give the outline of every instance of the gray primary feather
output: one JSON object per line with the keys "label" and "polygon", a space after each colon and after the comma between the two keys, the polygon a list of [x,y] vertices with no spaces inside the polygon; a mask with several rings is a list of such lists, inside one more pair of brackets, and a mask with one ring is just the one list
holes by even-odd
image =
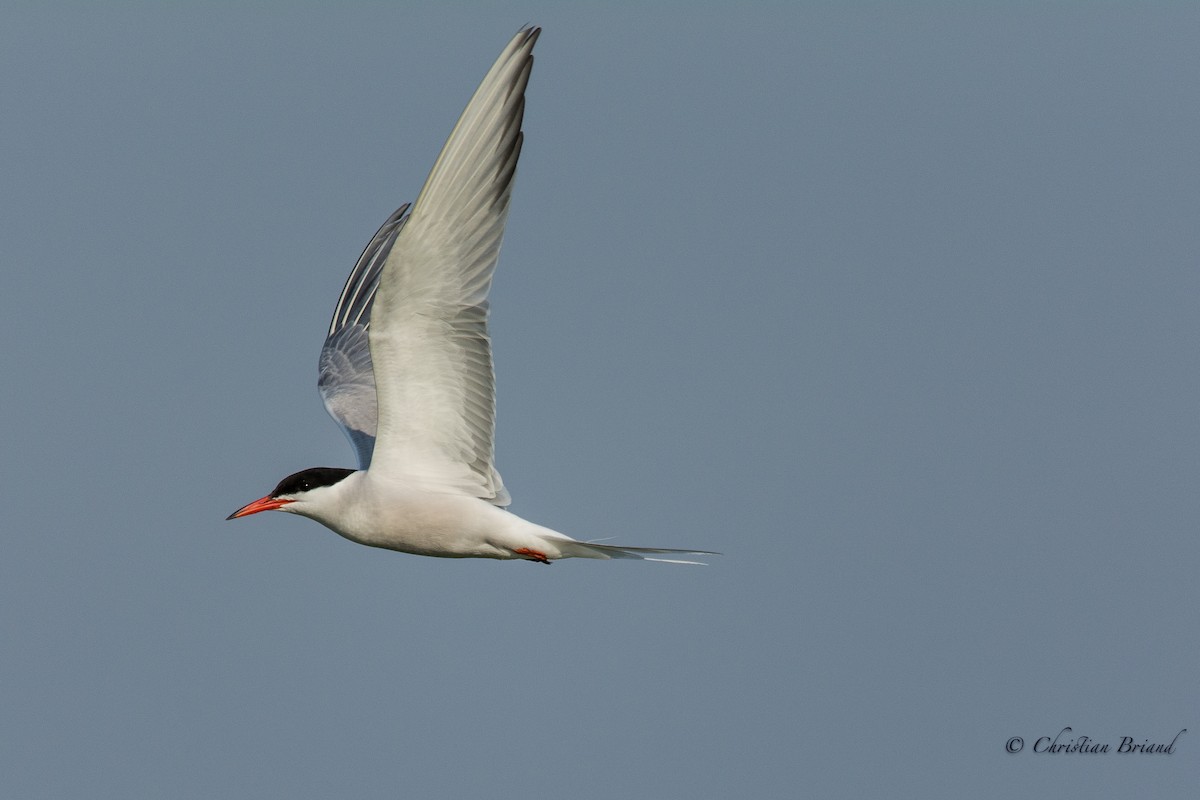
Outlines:
{"label": "gray primary feather", "polygon": [[367,245],[348,278],[335,308],[328,333],[319,358],[318,388],[327,411],[345,432],[356,452],[359,469],[369,468],[374,447],[378,415],[375,382],[368,335],[371,310],[384,264],[400,231],[408,219],[410,204],[406,203],[389,216]]}

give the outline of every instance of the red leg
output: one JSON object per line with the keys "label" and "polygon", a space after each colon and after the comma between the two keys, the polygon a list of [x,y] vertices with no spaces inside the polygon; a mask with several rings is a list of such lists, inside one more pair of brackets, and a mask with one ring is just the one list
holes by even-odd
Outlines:
{"label": "red leg", "polygon": [[551,562],[545,554],[531,548],[516,548],[513,552],[524,557],[529,560],[545,564],[550,564]]}

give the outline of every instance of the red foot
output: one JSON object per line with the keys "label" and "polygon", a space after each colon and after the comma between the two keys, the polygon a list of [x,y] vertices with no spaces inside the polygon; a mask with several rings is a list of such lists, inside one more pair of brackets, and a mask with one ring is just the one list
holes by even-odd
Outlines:
{"label": "red foot", "polygon": [[542,552],[529,548],[517,548],[513,552],[524,557],[528,560],[534,561],[545,564],[551,563],[547,556]]}

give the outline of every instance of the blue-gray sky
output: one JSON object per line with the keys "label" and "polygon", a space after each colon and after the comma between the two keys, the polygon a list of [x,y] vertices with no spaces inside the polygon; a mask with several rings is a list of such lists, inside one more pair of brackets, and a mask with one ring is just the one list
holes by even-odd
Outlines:
{"label": "blue-gray sky", "polygon": [[[420,6],[10,5],[0,26],[0,191],[3,556],[0,560],[0,789],[9,797],[845,797],[1194,796],[1200,773],[1196,576],[1200,569],[1200,315],[1200,9],[1190,4],[533,4]],[[521,515],[584,539],[724,551],[707,569],[588,561],[552,565],[423,559],[355,546],[309,521],[275,513],[228,524],[223,517],[300,467],[353,463],[315,391],[316,358],[335,298],[361,247],[390,211],[414,196],[464,102],[509,37],[526,21],[544,26],[528,95],[525,148],[492,301],[499,398],[498,464]],[[1103,743],[1179,740],[1174,756],[1032,754],[1034,741],[1066,727]]]}

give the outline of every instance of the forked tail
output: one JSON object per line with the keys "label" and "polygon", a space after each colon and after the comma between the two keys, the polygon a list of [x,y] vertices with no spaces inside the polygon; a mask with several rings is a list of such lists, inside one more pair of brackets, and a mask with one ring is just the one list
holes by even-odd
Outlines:
{"label": "forked tail", "polygon": [[679,549],[618,546],[573,540],[561,541],[555,540],[554,544],[565,556],[600,559],[632,559],[666,563],[696,565],[705,565],[705,562],[673,558],[658,558],[653,555],[721,555],[717,552]]}

